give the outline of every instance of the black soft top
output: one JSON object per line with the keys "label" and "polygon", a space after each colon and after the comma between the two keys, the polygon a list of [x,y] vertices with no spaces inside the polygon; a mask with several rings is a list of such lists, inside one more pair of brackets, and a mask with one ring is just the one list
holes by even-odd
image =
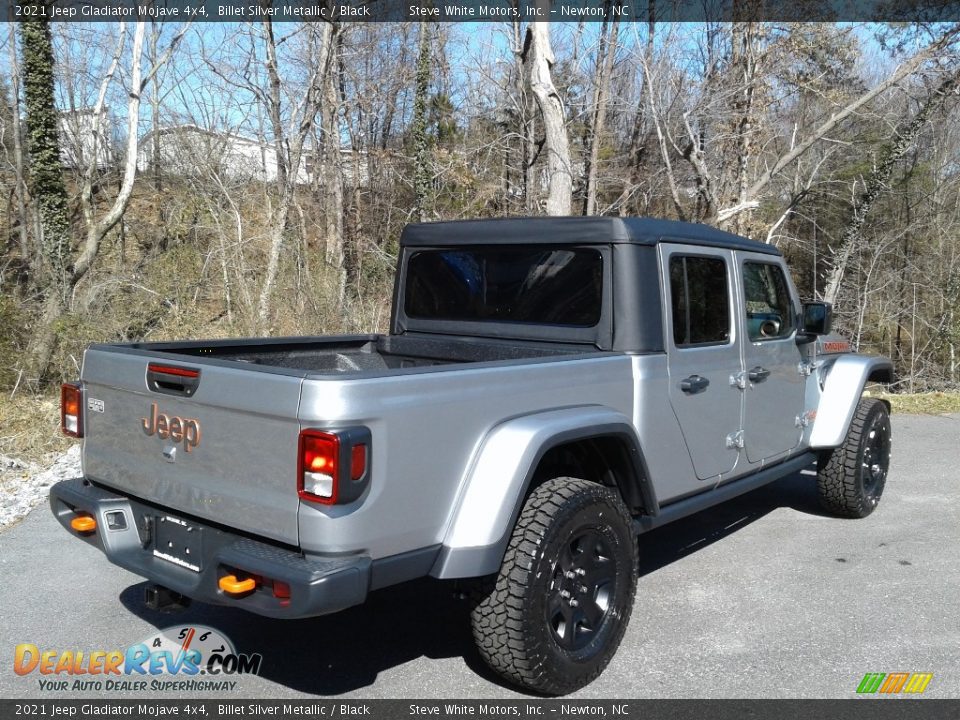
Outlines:
{"label": "black soft top", "polygon": [[776,247],[713,228],[707,225],[651,218],[609,217],[537,217],[467,220],[412,224],[405,228],[401,237],[401,245],[410,247],[429,246],[521,244],[537,243],[552,244],[576,243],[581,244],[601,243],[655,245],[662,241],[679,241],[689,244],[719,247],[776,255],[782,254]]}

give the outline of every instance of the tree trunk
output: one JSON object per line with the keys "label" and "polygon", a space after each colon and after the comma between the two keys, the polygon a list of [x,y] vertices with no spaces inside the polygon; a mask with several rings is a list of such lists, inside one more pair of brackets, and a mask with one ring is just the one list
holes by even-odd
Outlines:
{"label": "tree trunk", "polygon": [[27,129],[27,145],[30,165],[29,182],[30,195],[37,206],[40,221],[44,296],[56,295],[60,304],[65,304],[67,296],[66,269],[69,261],[70,227],[67,217],[67,197],[60,157],[59,117],[55,102],[54,56],[49,22],[45,19],[20,22],[19,27],[21,41],[24,93]]}
{"label": "tree trunk", "polygon": [[427,129],[427,110],[431,63],[431,52],[429,40],[429,24],[422,20],[419,25],[419,50],[415,86],[413,133],[415,159],[414,175],[415,208],[414,213],[417,220],[422,222],[428,219],[432,182],[431,161]]}
{"label": "tree trunk", "polygon": [[324,101],[321,111],[323,146],[323,175],[324,239],[325,263],[334,276],[337,305],[341,306],[345,297],[346,285],[344,219],[344,197],[343,193],[344,177],[340,135],[339,116],[340,98],[338,78],[339,64],[335,57],[335,52],[330,52],[323,82],[324,90]]}
{"label": "tree trunk", "polygon": [[[754,129],[754,104],[757,75],[758,35],[755,23],[748,22],[740,23],[734,22],[732,34],[732,56],[731,61],[734,85],[732,108],[733,112],[736,163],[734,176],[732,205],[741,206],[746,205],[749,179],[748,172],[752,149],[752,136]],[[732,217],[732,232],[743,233],[743,213],[738,213]]]}
{"label": "tree trunk", "polygon": [[[258,304],[258,330],[265,331],[269,319],[271,299],[279,268],[279,262],[285,236],[287,221],[301,166],[304,145],[313,128],[315,119],[320,110],[324,95],[323,82],[329,70],[333,39],[333,24],[329,22],[319,23],[316,52],[311,73],[307,80],[306,94],[295,110],[291,119],[291,133],[287,132],[279,120],[282,108],[280,104],[282,85],[276,59],[276,51],[271,21],[268,17],[264,22],[268,72],[271,78],[271,87],[268,111],[274,124],[275,146],[278,151],[277,163],[278,171],[277,181],[280,195],[270,217],[270,247],[266,272]],[[284,169],[282,184],[280,173],[281,165]]]}
{"label": "tree trunk", "polygon": [[[151,155],[151,173],[155,191],[162,192],[160,133],[160,109],[161,99],[156,87],[150,96],[151,112],[151,123],[152,139],[150,151]],[[152,64],[158,60],[158,42],[160,37],[162,25],[151,19],[151,33],[149,47],[149,57]],[[164,203],[158,203],[158,220],[163,224],[164,212]]]}
{"label": "tree trunk", "polygon": [[276,169],[276,180],[278,187],[283,188],[287,187],[287,180],[288,170],[296,175],[298,168],[288,168],[285,143],[284,142],[285,134],[282,119],[282,99],[281,95],[282,83],[280,79],[272,21],[268,15],[263,21],[266,50],[266,59],[265,63],[269,80],[269,94],[268,113],[273,133]]}
{"label": "tree trunk", "polygon": [[[610,79],[617,48],[619,21],[615,16],[607,33],[607,20],[605,20],[601,29],[596,69],[593,116],[589,141],[589,152],[586,169],[586,188],[583,214],[589,216],[596,214],[597,177],[600,148],[605,125]],[[608,0],[605,4],[608,16],[611,11],[612,3]],[[619,2],[614,6],[619,7]]]}
{"label": "tree trunk", "polygon": [[[631,130],[629,146],[627,151],[628,175],[616,204],[619,215],[628,215],[636,206],[629,201],[643,178],[642,166],[646,153],[649,136],[645,111],[646,95],[650,90],[648,83],[644,81],[641,86]],[[644,58],[641,64],[645,67],[652,66],[654,58],[656,23],[656,0],[649,0],[648,7],[647,36],[644,48]]]}
{"label": "tree trunk", "polygon": [[23,137],[21,123],[20,72],[16,49],[15,23],[8,21],[9,36],[10,73],[11,89],[11,126],[13,137],[13,160],[15,175],[15,193],[18,224],[18,236],[22,262],[29,263],[34,276],[39,273],[35,254],[30,247],[28,227],[28,201],[24,167]]}
{"label": "tree trunk", "polygon": [[59,342],[58,329],[59,321],[66,312],[66,307],[57,293],[51,293],[44,299],[42,312],[27,349],[27,358],[26,377],[30,383],[36,383],[37,387],[44,386],[54,379],[49,377],[50,367]]}
{"label": "tree trunk", "polygon": [[[563,105],[552,79],[551,69],[555,61],[550,40],[550,23],[538,21],[528,25],[524,51],[524,61],[528,68],[529,85],[536,99],[542,120],[545,134],[544,148],[547,153],[547,163],[549,179],[546,214],[554,216],[570,215],[571,211],[573,181],[570,158],[569,145],[565,122]],[[542,8],[543,16],[549,17],[549,5],[541,0],[537,6]]]}
{"label": "tree trunk", "polygon": [[519,138],[519,167],[522,209],[524,214],[531,214],[533,210],[533,170],[531,156],[533,123],[530,111],[530,106],[525,77],[523,56],[524,50],[523,36],[521,32],[521,21],[517,18],[513,23],[513,47],[515,66],[515,89],[517,101],[517,130]]}

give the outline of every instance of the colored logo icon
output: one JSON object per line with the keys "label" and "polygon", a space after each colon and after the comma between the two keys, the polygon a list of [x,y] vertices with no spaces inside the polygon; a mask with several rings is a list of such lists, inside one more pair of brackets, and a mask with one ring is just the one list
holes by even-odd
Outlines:
{"label": "colored logo icon", "polygon": [[876,693],[885,694],[920,694],[925,691],[933,677],[933,673],[912,673],[901,672],[897,673],[866,673],[855,691],[859,694],[872,694]]}

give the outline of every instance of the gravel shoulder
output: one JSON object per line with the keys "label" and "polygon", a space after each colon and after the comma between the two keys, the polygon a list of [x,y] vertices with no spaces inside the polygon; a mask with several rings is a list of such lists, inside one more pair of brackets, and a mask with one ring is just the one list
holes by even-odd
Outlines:
{"label": "gravel shoulder", "polygon": [[25,517],[33,508],[47,500],[50,486],[62,480],[79,476],[81,472],[81,449],[78,442],[56,459],[50,467],[42,469],[40,465],[6,456],[0,456],[0,524],[0,531]]}

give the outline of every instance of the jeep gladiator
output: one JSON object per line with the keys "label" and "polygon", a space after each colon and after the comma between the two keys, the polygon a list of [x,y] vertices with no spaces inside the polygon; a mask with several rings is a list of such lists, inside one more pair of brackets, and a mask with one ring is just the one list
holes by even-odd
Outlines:
{"label": "jeep gladiator", "polygon": [[150,580],[148,602],[159,608],[195,599],[277,618],[315,617],[362,603],[370,591],[421,577],[463,580],[469,588],[473,634],[483,658],[506,679],[528,690],[559,695],[582,687],[602,672],[620,643],[634,603],[638,556],[637,535],[816,464],[823,507],[843,517],[866,517],[883,492],[890,452],[889,408],[884,401],[862,395],[865,383],[891,381],[890,361],[854,354],[844,339],[830,335],[830,305],[801,302],[778,249],[705,226],[652,219],[592,217],[482,220],[409,225],[402,233],[389,334],[348,336],[91,345],[85,352],[80,382],[62,387],[64,432],[83,439],[83,476],[52,487],[51,510],[68,531],[103,551],[110,561]]}

